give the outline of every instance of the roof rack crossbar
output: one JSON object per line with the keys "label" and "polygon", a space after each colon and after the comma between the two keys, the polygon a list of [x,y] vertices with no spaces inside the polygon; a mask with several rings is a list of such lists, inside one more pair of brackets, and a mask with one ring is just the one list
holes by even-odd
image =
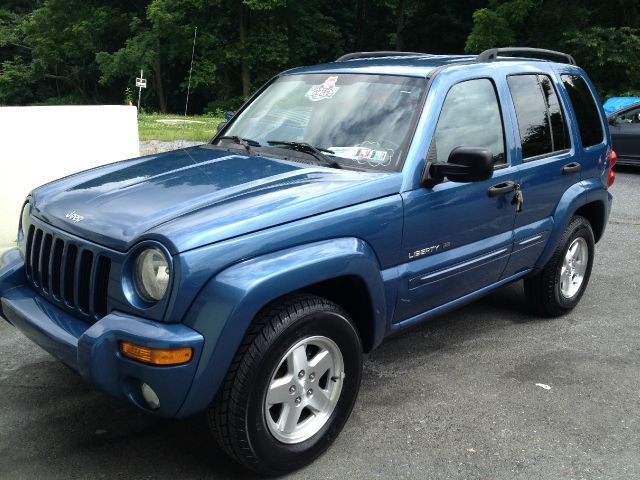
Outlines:
{"label": "roof rack crossbar", "polygon": [[567,63],[573,65],[577,65],[574,58],[570,55],[565,53],[552,50],[524,47],[506,47],[502,48],[494,48],[485,50],[476,57],[476,62],[492,62],[496,60],[499,54],[512,54],[521,55],[525,57],[548,59],[554,58],[563,63]]}
{"label": "roof rack crossbar", "polygon": [[412,52],[390,51],[374,51],[370,52],[359,52],[349,53],[342,56],[335,60],[337,62],[345,61],[349,60],[369,58],[387,57],[398,56],[407,56],[426,55],[423,53]]}

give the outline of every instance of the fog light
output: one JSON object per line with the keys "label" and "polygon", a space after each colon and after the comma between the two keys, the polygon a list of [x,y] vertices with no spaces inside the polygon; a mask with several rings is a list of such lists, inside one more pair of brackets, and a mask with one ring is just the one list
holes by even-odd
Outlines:
{"label": "fog light", "polygon": [[160,408],[160,401],[155,391],[147,384],[143,382],[141,385],[141,391],[144,399],[147,403],[150,408],[154,410]]}

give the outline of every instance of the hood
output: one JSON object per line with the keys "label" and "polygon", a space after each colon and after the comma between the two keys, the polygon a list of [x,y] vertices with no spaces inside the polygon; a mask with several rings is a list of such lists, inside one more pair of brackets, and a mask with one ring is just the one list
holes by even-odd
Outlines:
{"label": "hood", "polygon": [[398,192],[400,175],[334,169],[259,156],[242,155],[205,145],[116,163],[81,173],[47,184],[33,192],[35,215],[66,232],[123,252],[141,240],[152,238],[162,242],[175,253],[265,228]]}

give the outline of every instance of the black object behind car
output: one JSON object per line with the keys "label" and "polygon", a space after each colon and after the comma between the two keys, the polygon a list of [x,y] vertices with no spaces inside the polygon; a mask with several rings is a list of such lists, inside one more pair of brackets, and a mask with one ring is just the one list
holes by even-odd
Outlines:
{"label": "black object behind car", "polygon": [[640,102],[639,102],[612,113],[608,117],[612,142],[612,146],[618,157],[618,164],[636,165],[640,165]]}

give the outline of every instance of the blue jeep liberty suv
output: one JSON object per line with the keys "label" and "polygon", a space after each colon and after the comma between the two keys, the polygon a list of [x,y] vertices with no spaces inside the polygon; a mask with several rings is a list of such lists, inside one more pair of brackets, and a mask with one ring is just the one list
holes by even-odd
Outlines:
{"label": "blue jeep liberty suv", "polygon": [[497,287],[522,279],[527,300],[539,314],[558,316],[574,308],[585,291],[593,264],[595,243],[602,237],[610,210],[615,158],[605,116],[592,84],[570,55],[547,50],[509,48],[488,50],[477,56],[446,56],[404,52],[365,52],[346,55],[331,63],[289,70],[273,78],[244,104],[206,145],[119,162],[72,175],[35,189],[26,199],[20,220],[17,247],[4,252],[0,260],[0,315],[99,389],[150,414],[178,418],[204,412],[215,438],[230,456],[256,472],[277,474],[297,469],[323,453],[340,432],[352,410],[359,389],[364,354],[377,347],[385,337],[475,299]]}

